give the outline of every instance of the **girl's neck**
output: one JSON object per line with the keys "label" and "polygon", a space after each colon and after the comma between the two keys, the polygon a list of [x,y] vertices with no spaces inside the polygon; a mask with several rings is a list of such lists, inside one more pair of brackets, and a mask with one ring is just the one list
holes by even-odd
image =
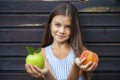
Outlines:
{"label": "girl's neck", "polygon": [[59,59],[63,59],[67,57],[69,55],[71,47],[68,43],[61,44],[57,43],[53,42],[55,43],[52,43],[51,48],[54,55],[56,57]]}
{"label": "girl's neck", "polygon": [[51,45],[52,48],[57,49],[61,49],[70,48],[70,44],[66,43],[59,43],[53,42]]}

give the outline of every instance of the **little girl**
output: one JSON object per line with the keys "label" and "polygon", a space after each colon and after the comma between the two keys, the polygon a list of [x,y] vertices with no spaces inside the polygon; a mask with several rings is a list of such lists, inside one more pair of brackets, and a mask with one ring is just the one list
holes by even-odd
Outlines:
{"label": "little girl", "polygon": [[77,10],[72,4],[68,3],[62,3],[54,8],[51,12],[48,18],[48,21],[47,21],[45,30],[42,43],[42,49],[41,53],[43,56],[45,60],[45,65],[44,69],[39,69],[38,67],[30,65],[31,64],[25,64],[26,71],[33,77],[34,77],[41,80],[43,79],[44,80],[91,80],[91,77],[89,76],[90,72],[96,69],[98,63],[94,63],[90,62],[85,65],[82,65],[82,64],[85,60],[85,58],[84,57],[81,61],[79,58],[81,54],[84,50],[87,50],[83,44],[80,28],[79,17],[77,11]]}

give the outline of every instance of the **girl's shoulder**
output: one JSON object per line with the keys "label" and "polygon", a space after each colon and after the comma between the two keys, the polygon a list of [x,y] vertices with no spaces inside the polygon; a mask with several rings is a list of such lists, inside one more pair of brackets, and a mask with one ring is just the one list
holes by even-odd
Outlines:
{"label": "girl's shoulder", "polygon": [[40,54],[44,57],[45,57],[45,48],[41,48],[41,50]]}
{"label": "girl's shoulder", "polygon": [[40,52],[45,58],[46,53],[46,49],[48,49],[50,45],[49,46],[43,47],[41,48],[41,52]]}

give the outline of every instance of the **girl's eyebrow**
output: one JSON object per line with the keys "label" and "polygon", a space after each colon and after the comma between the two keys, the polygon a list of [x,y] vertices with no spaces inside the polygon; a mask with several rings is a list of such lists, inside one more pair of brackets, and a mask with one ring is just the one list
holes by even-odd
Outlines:
{"label": "girl's eyebrow", "polygon": [[[67,24],[64,26],[71,26],[72,28],[72,25],[71,24]],[[55,23],[60,24],[62,23],[55,21]]]}
{"label": "girl's eyebrow", "polygon": [[53,23],[58,24],[62,24],[56,21]]}
{"label": "girl's eyebrow", "polygon": [[56,23],[60,23],[58,21],[54,21]]}

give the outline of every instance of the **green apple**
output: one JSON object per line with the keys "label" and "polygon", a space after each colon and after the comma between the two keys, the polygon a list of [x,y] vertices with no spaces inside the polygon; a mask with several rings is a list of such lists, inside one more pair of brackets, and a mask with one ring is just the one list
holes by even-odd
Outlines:
{"label": "green apple", "polygon": [[27,55],[26,60],[26,64],[31,64],[36,66],[42,69],[43,67],[44,69],[44,64],[45,62],[43,57],[40,53],[41,48],[40,50],[40,48],[35,51],[34,48],[30,47],[26,47],[27,50],[29,54]]}

